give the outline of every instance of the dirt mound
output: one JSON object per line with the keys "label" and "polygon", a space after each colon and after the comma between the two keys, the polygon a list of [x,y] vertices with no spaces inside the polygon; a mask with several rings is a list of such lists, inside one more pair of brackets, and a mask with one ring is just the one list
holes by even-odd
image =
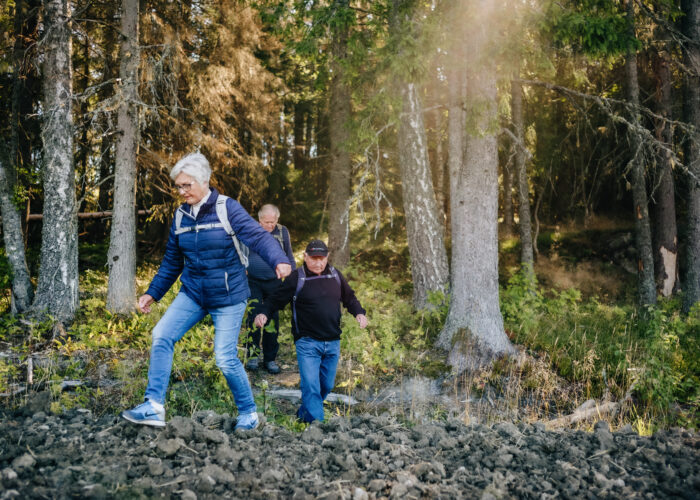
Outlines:
{"label": "dirt mound", "polygon": [[22,412],[3,416],[0,431],[0,499],[15,498],[299,498],[349,499],[388,498],[600,498],[667,497],[700,498],[700,440],[696,434],[680,430],[660,432],[650,438],[641,437],[628,428],[612,434],[605,422],[599,422],[592,433],[576,431],[547,432],[542,424],[524,425],[466,426],[456,421],[407,426],[385,417],[359,416],[336,418],[297,434],[268,423],[252,433],[233,433],[234,417],[201,411],[192,418],[174,417],[163,430],[132,425],[114,416],[95,417],[87,410],[72,410],[58,416],[26,409]]}

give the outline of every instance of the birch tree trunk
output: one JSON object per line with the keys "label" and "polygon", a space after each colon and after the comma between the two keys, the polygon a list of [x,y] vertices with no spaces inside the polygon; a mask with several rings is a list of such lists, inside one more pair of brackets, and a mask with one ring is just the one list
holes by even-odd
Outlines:
{"label": "birch tree trunk", "polygon": [[[637,252],[638,272],[638,303],[643,306],[656,304],[656,291],[654,277],[653,256],[646,184],[643,145],[636,130],[630,130],[629,135],[632,152],[631,169],[635,227],[635,244]],[[628,101],[632,108],[630,121],[634,126],[639,126],[639,90],[637,72],[637,59],[636,50],[631,44],[628,48],[625,63],[625,72]],[[635,37],[634,0],[627,0],[627,18],[630,37]]]}
{"label": "birch tree trunk", "polygon": [[[351,157],[346,149],[349,138],[349,131],[347,127],[351,116],[351,97],[350,90],[344,80],[340,62],[347,57],[347,46],[349,31],[348,26],[343,23],[334,29],[332,44],[332,69],[330,107],[330,131],[331,163],[329,181],[329,227],[328,225],[330,259],[334,266],[342,269],[348,264],[350,256],[349,237],[349,206],[351,194]],[[348,0],[335,0],[340,8],[347,8]]]}
{"label": "birch tree trunk", "polygon": [[32,308],[38,314],[47,313],[60,322],[67,323],[71,322],[79,305],[78,278],[77,211],[75,195],[74,161],[73,156],[72,86],[70,4],[69,0],[44,0],[44,40],[42,122],[44,202],[40,266],[37,290]]}
{"label": "birch tree trunk", "polygon": [[[670,152],[666,151],[659,151],[657,155],[659,178],[655,197],[656,201],[654,213],[655,229],[654,263],[657,288],[664,297],[669,297],[673,293],[676,286],[678,273],[677,256],[677,235],[674,180],[672,167],[673,163]],[[669,66],[670,53],[663,48],[656,56],[656,69],[657,89],[656,96],[658,107],[658,113],[670,121],[672,110],[671,77]],[[656,129],[657,139],[669,148],[673,148],[673,130],[671,124],[666,121],[660,121]]]}
{"label": "birch tree trunk", "polygon": [[139,97],[138,88],[139,80],[138,71],[140,59],[139,38],[139,0],[123,0],[122,7],[121,27],[122,41],[120,53],[120,89],[121,101],[119,106],[117,122],[118,137],[116,148],[114,191],[114,205],[108,255],[109,279],[107,298],[107,308],[114,313],[127,313],[133,311],[136,305],[136,287],[135,283],[136,261],[136,225],[135,206],[137,155],[140,134],[139,127]]}
{"label": "birch tree trunk", "polygon": [[700,300],[700,0],[683,0],[681,3],[684,14],[683,21],[683,30],[688,40],[684,45],[684,54],[686,66],[690,72],[686,74],[684,111],[686,122],[694,126],[694,134],[686,142],[686,162],[688,169],[687,179],[689,184],[688,197],[686,260],[687,273],[684,284],[685,289],[683,310],[688,313],[690,308]]}
{"label": "birch tree trunk", "polygon": [[447,320],[438,340],[438,345],[449,351],[448,361],[456,373],[477,368],[497,357],[513,353],[514,349],[505,333],[499,302],[498,273],[498,155],[496,134],[497,124],[497,88],[496,71],[486,54],[489,46],[489,19],[497,10],[490,0],[475,1],[479,15],[466,28],[469,35],[465,50],[472,58],[466,63],[471,72],[468,84],[469,122],[474,124],[474,130],[469,130],[466,140],[465,157],[461,155],[465,123],[462,112],[462,94],[463,68],[453,68],[448,81],[450,92],[448,125],[452,243],[452,273],[450,303]]}
{"label": "birch tree trunk", "polygon": [[[514,132],[517,139],[515,158],[515,167],[517,179],[519,203],[518,213],[519,217],[519,227],[521,246],[521,267],[528,281],[533,285],[535,280],[534,269],[534,259],[529,192],[529,185],[527,172],[524,130],[523,105],[523,97],[522,85],[514,79],[511,83],[511,107]],[[520,74],[515,74],[516,80]]]}
{"label": "birch tree trunk", "polygon": [[13,314],[22,313],[28,310],[31,305],[33,296],[33,290],[27,265],[25,251],[21,221],[21,214],[13,201],[15,181],[15,170],[10,159],[10,152],[4,140],[0,138],[0,213],[2,217],[2,230],[6,256],[9,262],[12,273],[12,291],[11,310]]}
{"label": "birch tree trunk", "polygon": [[428,298],[431,291],[446,293],[449,276],[449,272],[444,241],[444,229],[441,221],[433,187],[431,170],[428,158],[428,147],[421,100],[416,84],[410,83],[401,83],[402,115],[398,131],[398,153],[402,184],[402,193],[413,284],[413,303],[415,308],[421,309],[429,306]]}

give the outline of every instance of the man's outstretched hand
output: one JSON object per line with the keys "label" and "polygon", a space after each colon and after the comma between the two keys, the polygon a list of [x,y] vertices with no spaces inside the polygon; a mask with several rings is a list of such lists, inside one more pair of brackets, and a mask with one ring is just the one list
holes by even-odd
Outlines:
{"label": "man's outstretched hand", "polygon": [[264,314],[260,313],[255,317],[254,321],[254,325],[259,328],[260,328],[264,327],[268,320],[267,316]]}
{"label": "man's outstretched hand", "polygon": [[368,324],[368,320],[364,314],[358,314],[356,317],[357,322],[358,320],[359,325],[362,329],[366,328]]}

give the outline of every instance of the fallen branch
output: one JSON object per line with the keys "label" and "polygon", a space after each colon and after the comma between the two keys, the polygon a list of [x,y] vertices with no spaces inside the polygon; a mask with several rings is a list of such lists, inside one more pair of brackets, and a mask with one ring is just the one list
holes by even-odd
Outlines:
{"label": "fallen branch", "polygon": [[610,402],[599,405],[593,400],[588,400],[571,414],[544,423],[548,429],[554,429],[569,426],[579,422],[597,418],[601,418],[605,416],[614,416],[621,410],[621,403],[617,402]]}

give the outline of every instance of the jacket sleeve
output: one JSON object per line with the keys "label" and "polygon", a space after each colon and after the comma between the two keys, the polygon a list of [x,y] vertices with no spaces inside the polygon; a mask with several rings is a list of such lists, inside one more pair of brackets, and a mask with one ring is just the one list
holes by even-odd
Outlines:
{"label": "jacket sleeve", "polygon": [[268,318],[272,316],[273,313],[284,308],[293,299],[298,281],[298,271],[295,270],[283,281],[281,286],[276,289],[272,294],[265,299],[264,303],[259,306],[258,313],[265,314]]}
{"label": "jacket sleeve", "polygon": [[340,278],[341,288],[341,301],[350,314],[354,316],[361,314],[366,314],[365,309],[361,305],[354,292],[345,278],[340,272],[336,270]]}
{"label": "jacket sleeve", "polygon": [[292,266],[292,270],[296,269],[296,265],[291,244],[291,238],[289,232],[287,228],[283,226],[282,229],[283,235],[284,249],[287,256]]}
{"label": "jacket sleeve", "polygon": [[154,298],[157,302],[164,296],[180,275],[184,266],[184,256],[179,247],[178,238],[175,234],[175,220],[172,221],[171,227],[164,257],[159,268],[150,285],[146,293]]}
{"label": "jacket sleeve", "polygon": [[236,235],[245,245],[262,257],[262,258],[274,270],[279,263],[284,263],[291,264],[285,254],[280,247],[279,243],[250,216],[237,201],[230,198],[227,201],[227,210],[230,224]]}

